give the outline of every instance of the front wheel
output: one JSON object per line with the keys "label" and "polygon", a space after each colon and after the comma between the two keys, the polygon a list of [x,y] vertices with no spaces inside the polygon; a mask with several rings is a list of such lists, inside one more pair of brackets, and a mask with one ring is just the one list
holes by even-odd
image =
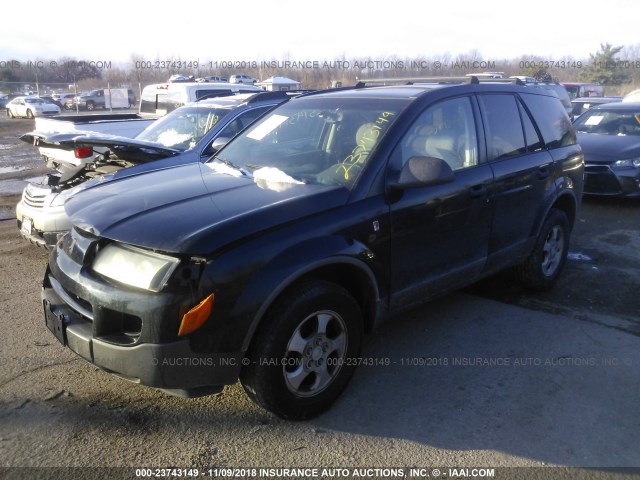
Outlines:
{"label": "front wheel", "polygon": [[7,109],[6,112],[9,119],[14,119],[15,117],[11,110],[9,109]]}
{"label": "front wheel", "polygon": [[26,117],[30,119],[33,119],[34,117],[34,115],[32,111],[30,110],[32,109],[27,109],[26,113]]}
{"label": "front wheel", "polygon": [[95,106],[93,102],[88,102],[86,106],[88,111],[93,111],[95,108]]}
{"label": "front wheel", "polygon": [[241,371],[240,380],[249,397],[266,409],[283,418],[293,420],[302,420],[316,416],[328,409],[346,387],[355,369],[362,342],[362,317],[359,306],[347,290],[333,283],[318,280],[300,284],[278,301],[256,333],[248,354],[249,364]]}
{"label": "front wheel", "polygon": [[532,252],[522,265],[517,268],[518,277],[524,286],[531,289],[541,291],[548,290],[554,286],[566,261],[569,247],[570,229],[569,222],[565,213],[557,209],[551,209],[541,229]]}

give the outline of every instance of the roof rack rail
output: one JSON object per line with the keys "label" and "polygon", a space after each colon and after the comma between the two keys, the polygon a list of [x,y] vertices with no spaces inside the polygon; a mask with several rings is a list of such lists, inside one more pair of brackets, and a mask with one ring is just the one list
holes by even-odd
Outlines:
{"label": "roof rack rail", "polygon": [[511,83],[521,85],[525,84],[517,78],[511,79],[489,78],[477,77],[473,76],[431,77],[408,77],[390,78],[368,79],[360,79],[355,86],[361,88],[368,85],[384,85],[395,84],[412,85],[418,83],[453,84],[466,84],[493,83]]}
{"label": "roof rack rail", "polygon": [[315,90],[303,89],[295,89],[297,90],[270,91],[258,92],[248,100],[248,103],[252,103],[269,99],[289,98],[297,96],[314,91]]}
{"label": "roof rack rail", "polygon": [[472,81],[473,77],[409,77],[387,78],[359,79],[356,85],[358,87],[362,87],[368,85],[379,85],[400,84],[409,85],[417,83],[477,83]]}
{"label": "roof rack rail", "polygon": [[526,85],[526,82],[525,82],[518,78],[483,78],[481,77],[477,79],[479,83],[509,83],[517,85]]}
{"label": "roof rack rail", "polygon": [[333,92],[351,90],[361,88],[365,85],[355,84],[357,85],[351,85],[338,87],[334,87],[326,89],[310,90],[305,91],[303,90],[299,97],[304,97]]}

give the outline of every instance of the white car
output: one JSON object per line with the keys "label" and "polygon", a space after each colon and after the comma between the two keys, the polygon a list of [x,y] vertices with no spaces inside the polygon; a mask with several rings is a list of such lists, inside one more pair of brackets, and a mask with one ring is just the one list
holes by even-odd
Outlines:
{"label": "white car", "polygon": [[241,74],[237,75],[231,75],[228,82],[233,83],[253,84],[258,81],[257,79],[247,75]]}
{"label": "white car", "polygon": [[5,106],[8,118],[24,117],[29,118],[33,118],[37,116],[52,115],[59,114],[61,111],[57,105],[47,102],[39,97],[34,96],[32,97],[16,97]]}

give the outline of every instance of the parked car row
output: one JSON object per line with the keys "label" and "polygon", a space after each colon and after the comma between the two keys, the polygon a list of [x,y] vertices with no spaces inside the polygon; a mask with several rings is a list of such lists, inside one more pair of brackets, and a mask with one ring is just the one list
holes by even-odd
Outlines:
{"label": "parked car row", "polygon": [[136,96],[132,89],[98,89],[84,92],[66,99],[66,109],[71,110],[75,109],[92,111],[98,108],[104,109],[111,108],[129,108],[135,106],[137,102]]}
{"label": "parked car row", "polygon": [[[65,212],[70,230],[55,243],[43,281],[44,322],[61,343],[98,367],[131,381],[187,397],[216,393],[239,378],[248,395],[266,409],[288,420],[310,418],[328,409],[346,387],[358,363],[364,334],[399,312],[498,271],[514,267],[521,282],[532,289],[551,289],[562,270],[583,190],[584,158],[567,112],[555,94],[542,87],[483,82],[473,76],[463,80],[425,80],[408,85],[382,86],[367,84],[284,97],[266,93],[204,100],[174,110],[132,140],[82,135],[56,139],[61,147],[110,149],[99,161],[67,180],[69,189],[54,180],[43,189],[50,207]],[[26,236],[34,235],[35,204],[33,187],[23,198],[18,224]]]}
{"label": "parked car row", "polygon": [[[69,110],[76,109],[92,111],[98,108],[106,109],[115,102],[116,91],[123,89],[112,89],[113,98],[109,98],[109,90],[95,90],[88,92],[83,92],[78,95],[71,93],[66,93],[38,96],[33,95],[16,97],[9,101],[8,98],[0,104],[0,108],[4,108],[7,114],[11,118],[22,117],[31,118],[42,115],[49,115],[58,114],[63,110]],[[127,89],[125,101],[118,104],[117,108],[129,108],[137,104],[137,100],[135,94],[132,89]],[[52,105],[56,107],[55,109],[49,106],[45,107],[42,105]]]}
{"label": "parked car row", "polygon": [[167,81],[171,83],[186,82],[196,82],[200,83],[213,82],[224,82],[246,84],[255,84],[259,80],[255,78],[244,74],[235,74],[230,76],[229,78],[217,76],[208,76],[196,78],[192,75],[173,74]]}

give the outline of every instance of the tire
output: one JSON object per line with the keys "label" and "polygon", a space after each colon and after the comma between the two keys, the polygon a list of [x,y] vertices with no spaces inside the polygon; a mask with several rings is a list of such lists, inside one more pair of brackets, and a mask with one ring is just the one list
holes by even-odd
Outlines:
{"label": "tire", "polygon": [[9,109],[6,110],[8,118],[10,119],[14,119],[15,117],[11,110]]}
{"label": "tire", "polygon": [[290,420],[304,420],[318,415],[329,408],[346,387],[355,369],[355,361],[348,361],[359,356],[362,342],[363,330],[362,316],[358,304],[344,288],[332,283],[318,280],[305,282],[295,287],[277,301],[254,336],[252,346],[247,354],[249,362],[241,371],[240,380],[246,393],[253,400],[267,410],[282,418]]}
{"label": "tire", "polygon": [[26,113],[26,117],[29,119],[33,119],[34,117],[34,116],[33,112],[29,109],[27,109]]}
{"label": "tire", "polygon": [[88,102],[86,106],[86,107],[88,111],[92,111],[95,110],[95,106],[93,102]]}
{"label": "tire", "polygon": [[570,231],[569,222],[567,216],[563,211],[556,209],[551,209],[541,229],[532,252],[522,265],[518,266],[516,271],[520,281],[524,286],[532,290],[543,291],[551,289],[555,284],[566,262],[569,247]]}

